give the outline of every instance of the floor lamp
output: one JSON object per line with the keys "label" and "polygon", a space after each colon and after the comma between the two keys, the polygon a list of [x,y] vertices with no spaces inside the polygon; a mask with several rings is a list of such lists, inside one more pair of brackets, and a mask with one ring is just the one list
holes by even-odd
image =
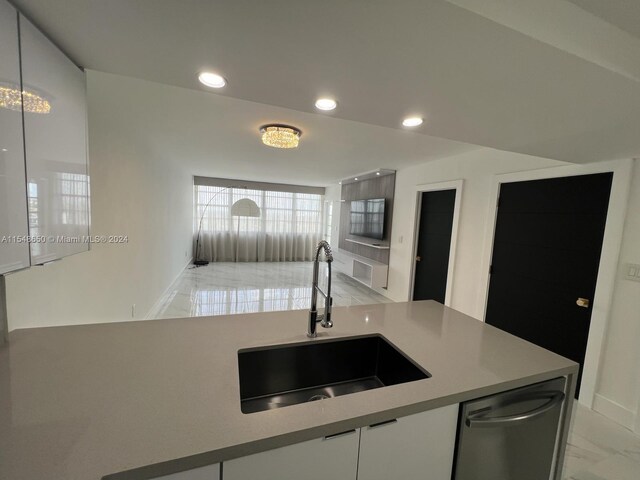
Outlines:
{"label": "floor lamp", "polygon": [[200,253],[200,243],[201,239],[202,227],[203,220],[207,210],[211,203],[216,197],[222,193],[226,192],[233,188],[243,189],[247,190],[247,186],[226,186],[221,190],[215,193],[209,200],[205,206],[199,221],[199,225],[197,237],[196,244],[194,259],[193,265],[198,266],[203,266],[207,265],[210,261],[199,259]]}
{"label": "floor lamp", "polygon": [[[257,204],[252,200],[247,198],[243,198],[234,203],[231,208],[231,217],[250,217],[257,218],[261,216],[261,211]],[[236,242],[236,262],[238,261],[239,251],[240,218],[238,218],[238,224]],[[256,256],[258,247],[256,241]]]}

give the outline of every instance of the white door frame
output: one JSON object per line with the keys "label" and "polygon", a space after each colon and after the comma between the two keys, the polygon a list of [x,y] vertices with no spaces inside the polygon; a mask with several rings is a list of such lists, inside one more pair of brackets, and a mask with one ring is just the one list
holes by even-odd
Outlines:
{"label": "white door frame", "polygon": [[481,280],[478,290],[479,294],[477,304],[481,309],[476,316],[484,321],[488,298],[489,276],[497,214],[497,203],[501,184],[513,182],[613,172],[613,178],[595,292],[586,353],[579,397],[579,402],[592,409],[605,335],[614,290],[630,188],[633,159],[603,162],[594,164],[561,166],[531,171],[495,175],[490,195],[491,202],[487,216],[481,271],[487,273]]}
{"label": "white door frame", "polygon": [[415,188],[416,203],[414,225],[414,233],[410,272],[410,285],[408,301],[412,301],[414,291],[416,259],[417,253],[420,225],[421,205],[422,193],[426,192],[450,190],[455,190],[455,196],[450,248],[445,299],[445,305],[450,307],[451,303],[456,252],[458,230],[461,204],[462,189],[464,180],[458,180],[417,185]]}

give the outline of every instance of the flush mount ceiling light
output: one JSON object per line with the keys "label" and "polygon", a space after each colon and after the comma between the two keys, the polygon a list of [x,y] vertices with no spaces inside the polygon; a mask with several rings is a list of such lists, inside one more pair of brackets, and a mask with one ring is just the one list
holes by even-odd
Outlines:
{"label": "flush mount ceiling light", "polygon": [[198,77],[199,81],[204,85],[213,88],[221,88],[225,86],[226,82],[225,78],[217,74],[210,72],[201,72]]}
{"label": "flush mount ceiling light", "polygon": [[300,130],[292,126],[280,124],[269,124],[263,126],[259,129],[262,134],[262,141],[265,145],[273,147],[286,149],[291,148],[295,148],[298,146],[300,137],[302,133]]}
{"label": "flush mount ceiling light", "polygon": [[408,127],[415,127],[420,125],[423,123],[423,119],[420,117],[407,117],[402,121],[403,126]]}
{"label": "flush mount ceiling light", "polygon": [[36,93],[25,90],[21,92],[19,88],[15,88],[8,86],[0,85],[0,107],[15,111],[23,111],[28,113],[47,114],[51,112],[51,104],[44,98]]}
{"label": "flush mount ceiling light", "polygon": [[318,110],[329,111],[334,110],[337,106],[337,102],[333,99],[329,98],[319,98],[315,103],[316,108],[320,109]]}

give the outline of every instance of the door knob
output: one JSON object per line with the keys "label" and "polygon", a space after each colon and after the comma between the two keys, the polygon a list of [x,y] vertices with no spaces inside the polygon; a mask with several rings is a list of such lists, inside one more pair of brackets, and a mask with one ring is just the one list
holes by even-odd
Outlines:
{"label": "door knob", "polygon": [[576,302],[576,305],[583,308],[588,308],[590,305],[590,300],[588,299],[582,298],[578,298]]}
{"label": "door knob", "polygon": [[421,257],[420,256],[416,256],[416,261],[419,262],[421,261]]}

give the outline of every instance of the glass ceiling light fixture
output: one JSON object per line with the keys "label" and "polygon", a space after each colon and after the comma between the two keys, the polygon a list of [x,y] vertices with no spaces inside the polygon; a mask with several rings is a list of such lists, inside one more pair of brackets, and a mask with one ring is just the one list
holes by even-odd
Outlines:
{"label": "glass ceiling light fixture", "polygon": [[15,111],[23,111],[28,113],[47,114],[51,112],[51,106],[48,100],[37,94],[26,90],[20,91],[20,89],[5,85],[0,85],[0,108],[4,108]]}
{"label": "glass ceiling light fixture", "polygon": [[320,110],[326,111],[330,111],[334,110],[337,106],[337,102],[333,99],[329,98],[319,98],[315,103],[315,107]]}
{"label": "glass ceiling light fixture", "polygon": [[300,130],[292,126],[280,124],[268,124],[262,126],[259,130],[262,135],[262,141],[265,145],[277,148],[287,149],[298,147],[300,137],[302,133]]}
{"label": "glass ceiling light fixture", "polygon": [[423,118],[419,117],[415,116],[417,117],[408,117],[403,120],[402,124],[406,127],[416,127],[422,124],[423,122]]}
{"label": "glass ceiling light fixture", "polygon": [[198,77],[199,81],[204,85],[213,88],[221,88],[225,86],[226,82],[225,78],[217,74],[210,72],[201,72]]}

